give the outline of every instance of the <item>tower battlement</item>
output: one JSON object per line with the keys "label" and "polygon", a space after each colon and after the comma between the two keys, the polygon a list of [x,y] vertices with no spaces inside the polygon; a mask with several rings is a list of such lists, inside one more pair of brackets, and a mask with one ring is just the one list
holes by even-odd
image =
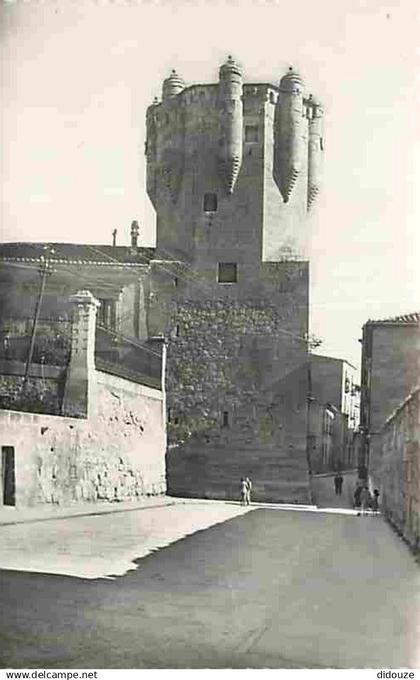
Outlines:
{"label": "tower battlement", "polygon": [[[212,212],[216,223],[219,210],[224,222],[229,221],[238,239],[246,234],[248,221],[253,223],[253,236],[247,239],[255,257],[270,261],[282,259],[287,251],[300,256],[307,256],[306,212],[313,206],[321,184],[323,145],[323,109],[318,101],[306,93],[304,83],[298,73],[291,69],[282,77],[279,84],[243,82],[242,68],[231,57],[219,69],[219,83],[186,85],[175,71],[163,82],[162,101],[153,103],[147,110],[147,191],[157,213],[157,245],[193,260],[197,255],[197,239],[201,242],[205,231],[203,213]],[[217,210],[205,210],[204,197],[207,193],[216,196]],[[246,199],[252,194],[252,207]],[[240,223],[234,217],[240,214]]]}

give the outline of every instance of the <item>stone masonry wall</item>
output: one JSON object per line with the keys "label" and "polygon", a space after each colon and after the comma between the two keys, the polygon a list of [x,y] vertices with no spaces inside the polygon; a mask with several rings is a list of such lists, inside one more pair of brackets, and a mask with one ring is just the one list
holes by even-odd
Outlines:
{"label": "stone masonry wall", "polygon": [[[167,331],[170,337],[168,350],[167,395],[169,409],[167,475],[169,492],[173,494],[227,498],[237,497],[240,477],[252,474],[254,482],[254,497],[259,500],[307,502],[309,492],[306,448],[307,388],[306,344],[304,339],[306,315],[305,276],[290,283],[280,265],[271,265],[265,275],[264,288],[254,281],[240,290],[233,290],[200,299],[192,289],[188,297],[179,291],[168,303]],[[289,277],[302,269],[302,263],[285,264]],[[157,297],[162,311],[163,297],[162,287]]]}
{"label": "stone masonry wall", "polygon": [[386,420],[401,403],[406,396],[411,392],[418,382],[420,371],[420,330],[418,326],[410,324],[393,325],[373,326],[373,337],[370,396],[371,402],[370,406],[371,410],[370,426],[371,432],[378,432],[383,426]]}
{"label": "stone masonry wall", "polygon": [[[168,492],[174,495],[199,496],[214,498],[238,498],[240,477],[249,476],[253,481],[253,499],[260,501],[283,502],[309,502],[308,471],[306,447],[307,390],[306,365],[286,376],[269,389],[259,392],[248,391],[241,403],[238,395],[234,406],[222,395],[229,418],[228,426],[223,424],[223,417],[214,417],[213,424],[203,422],[203,429],[189,436],[181,416],[179,425],[168,424],[174,440],[174,432],[181,432],[186,439],[170,445],[167,457]],[[190,418],[188,426],[195,425]]]}
{"label": "stone masonry wall", "polygon": [[382,511],[415,550],[420,548],[420,389],[410,395],[406,400],[387,421],[379,439],[379,446],[375,447],[370,463],[370,473],[372,477],[372,483],[380,489]]}
{"label": "stone masonry wall", "polygon": [[93,409],[88,419],[73,418],[0,410],[0,445],[15,447],[16,473],[16,506],[26,506],[41,504],[65,504],[77,502],[117,501],[165,492],[165,460],[166,434],[162,392],[96,370],[95,377]]}

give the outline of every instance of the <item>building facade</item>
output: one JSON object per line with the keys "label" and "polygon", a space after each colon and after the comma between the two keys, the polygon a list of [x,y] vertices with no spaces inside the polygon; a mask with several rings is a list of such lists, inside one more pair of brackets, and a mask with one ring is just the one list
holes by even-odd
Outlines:
{"label": "building facade", "polygon": [[309,268],[307,214],[319,189],[322,152],[322,106],[306,93],[301,77],[291,69],[276,86],[268,83],[244,83],[240,67],[230,58],[220,69],[218,83],[186,86],[175,72],[163,83],[162,100],[149,107],[147,114],[147,190],[157,215],[156,259],[152,264],[149,334],[162,333],[169,337],[167,385],[169,416],[168,487],[171,494],[225,498],[238,497],[240,477],[251,476],[254,482],[254,497],[261,500],[307,501],[309,497],[307,439],[308,357],[307,353]]}
{"label": "building facade", "polygon": [[315,474],[338,470],[351,469],[357,466],[354,453],[354,435],[359,423],[360,388],[358,384],[355,367],[345,360],[315,354],[311,354],[310,360],[311,372],[309,427],[308,444],[310,452],[311,470]]}
{"label": "building facade", "polygon": [[362,343],[361,391],[361,406],[360,427],[363,434],[363,443],[361,455],[362,465],[366,468],[374,467],[379,455],[381,431],[387,419],[393,412],[419,384],[420,374],[420,313],[415,313],[382,320],[370,320],[363,326]]}
{"label": "building facade", "polygon": [[399,405],[385,422],[380,434],[378,446],[374,448],[378,455],[372,460],[370,468],[372,485],[380,490],[381,511],[415,551],[420,551],[420,390],[416,389]]}

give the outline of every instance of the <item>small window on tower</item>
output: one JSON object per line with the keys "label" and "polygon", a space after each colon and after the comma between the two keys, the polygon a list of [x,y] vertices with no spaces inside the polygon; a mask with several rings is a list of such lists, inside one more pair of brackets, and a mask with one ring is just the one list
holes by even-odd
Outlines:
{"label": "small window on tower", "polygon": [[256,126],[247,125],[246,127],[245,125],[245,142],[250,143],[254,142],[258,142],[258,127]]}
{"label": "small window on tower", "polygon": [[237,283],[237,263],[218,263],[218,283]]}
{"label": "small window on tower", "polygon": [[229,427],[229,415],[228,411],[223,411],[223,415],[222,426],[225,427]]}
{"label": "small window on tower", "polygon": [[204,212],[216,212],[217,210],[217,195],[214,193],[205,193],[204,196],[203,204],[203,208]]}

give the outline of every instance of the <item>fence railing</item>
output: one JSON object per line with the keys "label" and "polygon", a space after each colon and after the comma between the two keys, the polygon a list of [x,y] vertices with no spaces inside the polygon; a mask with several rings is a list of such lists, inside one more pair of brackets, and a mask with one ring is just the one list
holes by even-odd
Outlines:
{"label": "fence railing", "polygon": [[[37,327],[31,363],[58,366],[67,366],[70,357],[71,345],[71,321],[60,321],[40,320]],[[16,320],[12,323],[2,322],[0,330],[0,359],[27,363],[30,350],[32,326],[25,320]]]}
{"label": "fence railing", "polygon": [[[160,388],[162,373],[162,352],[159,344],[127,338],[97,324],[95,338],[95,360],[98,369],[150,386]],[[71,353],[71,322],[66,320],[55,320],[41,319],[37,327],[31,363],[30,375],[44,375],[43,367],[67,367]],[[26,319],[16,319],[9,322],[3,320],[0,325],[0,363],[6,373],[21,374],[30,354],[31,334],[32,326]]]}
{"label": "fence railing", "polygon": [[97,368],[131,380],[157,388],[161,388],[162,366],[162,352],[156,345],[146,341],[141,341],[127,338],[101,326],[97,326],[95,341],[95,360]]}

